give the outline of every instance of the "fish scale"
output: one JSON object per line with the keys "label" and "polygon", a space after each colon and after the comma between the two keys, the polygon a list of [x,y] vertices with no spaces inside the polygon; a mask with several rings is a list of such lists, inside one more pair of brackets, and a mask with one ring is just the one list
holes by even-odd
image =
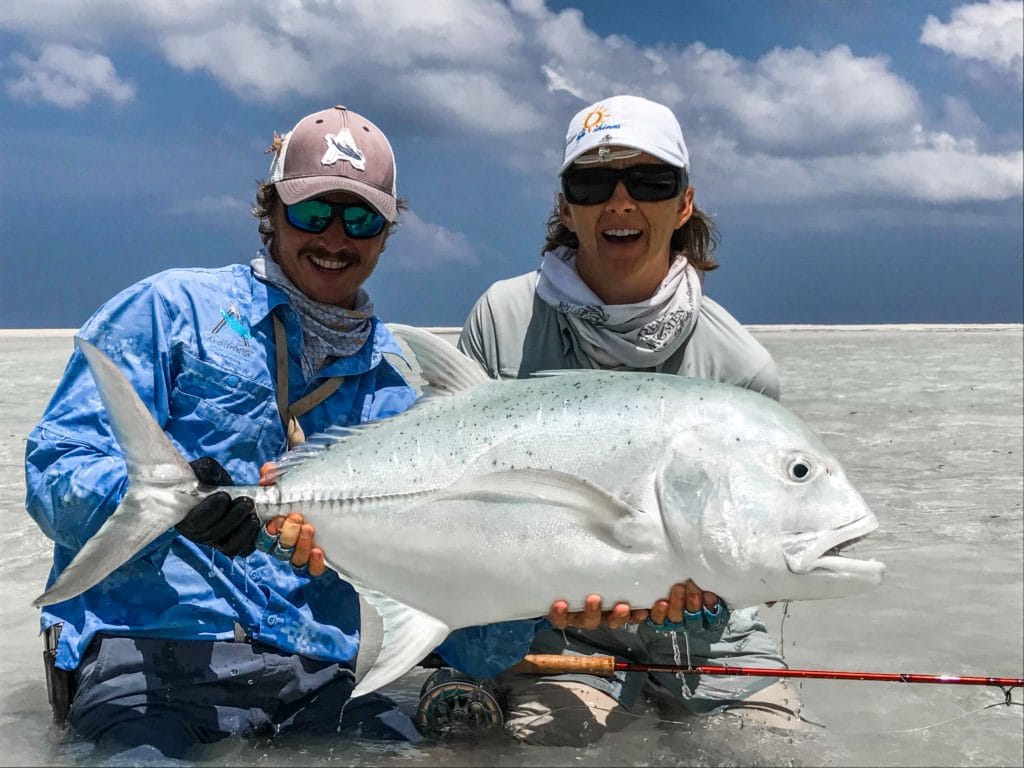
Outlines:
{"label": "fish scale", "polygon": [[[451,483],[483,456],[499,456],[501,468],[551,468],[555,461],[550,455],[558,452],[552,445],[578,446],[579,436],[621,429],[628,418],[634,419],[634,427],[647,435],[653,452],[659,440],[657,419],[649,415],[649,424],[636,424],[632,404],[622,405],[622,390],[616,377],[606,384],[598,381],[587,407],[568,408],[579,389],[576,382],[560,382],[556,376],[539,380],[522,382],[521,392],[510,398],[506,384],[485,385],[453,404],[436,401],[348,437],[344,441],[345,467],[339,467],[333,456],[319,461],[311,460],[291,471],[279,481],[283,493],[294,485],[324,488],[326,492],[339,497],[367,495],[382,486],[364,482],[362,477],[386,475],[386,483],[393,493],[438,489]],[[582,473],[600,466],[596,459],[582,455],[573,470]],[[464,418],[465,412],[493,415],[491,421]],[[392,459],[399,475],[382,470],[382,463]],[[440,428],[446,441],[441,452],[434,441]],[[603,450],[619,453],[619,446],[613,445]],[[534,405],[539,400],[557,404]],[[626,445],[642,437],[629,437]]]}

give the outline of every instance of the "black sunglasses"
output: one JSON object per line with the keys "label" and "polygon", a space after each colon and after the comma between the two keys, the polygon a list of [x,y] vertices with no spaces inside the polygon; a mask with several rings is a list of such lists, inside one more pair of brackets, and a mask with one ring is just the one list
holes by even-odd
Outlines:
{"label": "black sunglasses", "polygon": [[378,236],[385,227],[386,221],[382,214],[363,203],[347,203],[341,204],[319,199],[312,199],[285,206],[286,219],[291,225],[302,231],[319,234],[327,230],[333,218],[339,219],[347,236],[356,239],[366,239]]}
{"label": "black sunglasses", "polygon": [[562,175],[562,190],[566,200],[573,205],[594,205],[606,202],[614,193],[617,183],[621,180],[630,196],[637,201],[646,202],[663,201],[673,198],[689,185],[685,169],[663,164],[633,166],[621,169],[605,168],[571,168]]}

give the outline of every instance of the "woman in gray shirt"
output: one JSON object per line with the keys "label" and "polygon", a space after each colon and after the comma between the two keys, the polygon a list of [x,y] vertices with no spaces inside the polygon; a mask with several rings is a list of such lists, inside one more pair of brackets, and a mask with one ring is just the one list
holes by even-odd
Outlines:
{"label": "woman in gray shirt", "polygon": [[[496,378],[522,378],[542,370],[587,368],[653,371],[710,379],[748,388],[778,399],[778,375],[770,355],[728,312],[703,294],[703,275],[718,266],[711,254],[716,241],[710,220],[694,204],[694,191],[688,180],[689,157],[679,124],[669,108],[637,96],[614,96],[582,109],[569,124],[560,176],[563,187],[550,221],[540,270],[496,283],[478,300],[463,328],[458,346]],[[644,687],[668,694],[696,714],[723,711],[775,727],[794,727],[803,722],[797,692],[778,678],[621,673],[612,681],[577,674],[544,678],[506,673],[497,681],[506,696],[509,729],[517,738],[530,743],[567,745],[591,743],[606,730],[622,728],[633,719],[628,711]],[[620,604],[603,613],[599,595],[591,595],[583,612],[568,613],[564,602],[556,603],[548,617],[555,629],[539,632],[532,647],[533,653],[612,654],[639,661],[769,667],[786,666],[754,608],[730,611],[715,595],[686,580],[671,587],[667,597],[648,609]],[[665,574],[667,582],[687,574]]]}

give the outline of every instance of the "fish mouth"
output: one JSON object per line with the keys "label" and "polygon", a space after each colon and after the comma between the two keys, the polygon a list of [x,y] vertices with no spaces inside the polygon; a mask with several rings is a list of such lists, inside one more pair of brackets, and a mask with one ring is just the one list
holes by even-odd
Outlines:
{"label": "fish mouth", "polygon": [[846,576],[879,582],[884,572],[884,565],[878,561],[853,559],[843,555],[842,551],[850,548],[878,528],[878,520],[869,512],[855,520],[826,532],[801,532],[780,534],[780,541],[787,566],[792,573],[803,575],[821,571],[821,575]]}

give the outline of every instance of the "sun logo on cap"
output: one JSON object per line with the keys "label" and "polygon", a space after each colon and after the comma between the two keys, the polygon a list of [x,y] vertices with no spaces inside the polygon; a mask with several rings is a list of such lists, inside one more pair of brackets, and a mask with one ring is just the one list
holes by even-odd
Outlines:
{"label": "sun logo on cap", "polygon": [[[606,106],[598,105],[589,110],[584,116],[577,132],[568,134],[566,141],[566,147],[575,142],[583,141],[586,136],[594,136],[599,132],[609,131],[621,128],[621,124],[610,122],[610,112]],[[575,119],[570,125],[570,132],[577,126]]]}
{"label": "sun logo on cap", "polygon": [[584,131],[588,132],[605,122],[608,118],[608,112],[604,106],[599,106],[589,112],[584,118],[582,123],[582,127]]}

